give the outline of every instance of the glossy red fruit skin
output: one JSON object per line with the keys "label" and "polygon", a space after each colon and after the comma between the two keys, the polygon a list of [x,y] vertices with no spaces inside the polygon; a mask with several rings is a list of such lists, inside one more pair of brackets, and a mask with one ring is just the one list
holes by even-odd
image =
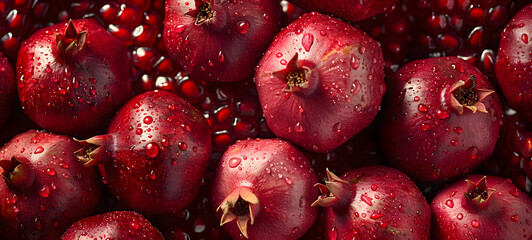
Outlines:
{"label": "glossy red fruit skin", "polygon": [[[275,135],[311,151],[324,152],[333,150],[366,127],[372,122],[380,108],[381,100],[385,90],[384,79],[384,61],[379,44],[361,31],[332,17],[313,12],[304,15],[280,32],[259,63],[254,80],[257,86],[259,98],[268,126]],[[307,82],[306,87],[290,87],[286,73],[291,73],[305,69]]]}
{"label": "glossy red fruit skin", "polygon": [[478,111],[474,113],[469,109],[463,108],[463,113],[459,114],[457,110],[453,108],[451,97],[454,93],[451,88],[461,80],[466,81],[473,76],[476,80],[475,92],[483,89],[494,90],[480,71],[470,64],[456,57],[442,57],[419,60],[411,62],[402,67],[387,84],[388,90],[383,106],[383,114],[379,125],[381,132],[381,149],[388,161],[393,165],[406,173],[414,180],[429,182],[439,182],[458,177],[473,170],[492,154],[494,149],[501,124],[501,106],[497,95],[493,92],[479,102],[484,105],[487,113]]}
{"label": "glossy red fruit skin", "polygon": [[89,166],[97,164],[104,181],[113,194],[133,210],[146,214],[161,214],[180,210],[189,204],[198,193],[201,180],[205,172],[211,156],[212,146],[208,124],[200,112],[175,94],[164,91],[151,91],[136,96],[125,104],[118,112],[111,122],[107,134],[93,137],[81,142],[85,147],[76,153]]}
{"label": "glossy red fruit skin", "polygon": [[17,89],[15,79],[15,75],[13,69],[8,61],[7,57],[5,57],[1,51],[0,53],[0,126],[2,126],[8,119],[11,113],[13,103],[16,101],[17,93]]}
{"label": "glossy red fruit skin", "polygon": [[[270,0],[227,1],[213,0],[168,0],[166,4],[166,12],[163,38],[168,51],[179,64],[194,78],[202,81],[231,82],[244,80],[252,76],[256,65],[266,48],[280,28],[281,8],[279,1]],[[198,9],[208,3],[216,13],[211,19],[200,23],[196,23]]]}
{"label": "glossy red fruit skin", "polygon": [[118,108],[132,96],[132,66],[127,48],[121,42],[92,20],[81,19],[72,21],[74,26],[78,33],[87,32],[86,42],[78,53],[71,56],[64,53],[58,46],[56,38],[59,34],[64,34],[68,23],[63,23],[41,29],[35,33],[22,43],[17,62],[17,84],[20,101],[25,113],[36,123],[43,128],[58,133],[83,135],[85,133],[96,130],[105,126]]}
{"label": "glossy red fruit skin", "polygon": [[[252,205],[254,218],[254,223],[248,226],[248,238],[243,236],[235,221],[229,222],[223,225],[227,233],[234,239],[248,239],[252,240],[259,239],[297,239],[303,235],[314,222],[317,216],[318,209],[311,207],[311,203],[318,195],[318,191],[312,186],[317,181],[317,177],[304,155],[289,143],[278,139],[251,139],[249,140],[239,140],[228,148],[220,160],[216,173],[210,188],[210,200],[215,209],[220,206],[226,197],[236,190],[243,188],[250,188],[252,192],[258,199],[258,204]],[[217,211],[218,220],[222,215],[221,211]]]}
{"label": "glossy red fruit skin", "polygon": [[519,11],[512,19],[504,29],[501,35],[495,71],[499,85],[504,96],[509,105],[518,111],[530,122],[532,122],[532,71],[529,70],[532,68],[532,42],[532,25],[532,3]]}
{"label": "glossy red fruit skin", "polygon": [[[340,193],[336,194],[330,191],[338,200],[330,206],[323,209],[325,213],[324,219],[326,239],[336,239],[340,240],[361,239],[429,239],[431,213],[429,204],[412,180],[405,174],[393,168],[381,166],[370,166],[347,171],[340,178],[346,182],[339,186]],[[338,182],[329,178],[332,183],[340,183]],[[322,198],[327,196],[319,196]]]}
{"label": "glossy red fruit skin", "polygon": [[467,183],[465,179],[475,183],[482,179],[485,176],[474,174],[470,174],[464,179],[460,180],[441,191],[432,201],[431,206],[433,217],[431,239],[529,239],[532,234],[532,229],[529,224],[532,220],[532,200],[528,197],[507,179],[493,176],[487,176],[487,187],[493,189],[494,191],[486,202],[476,205],[464,196],[467,190]]}
{"label": "glossy red fruit skin", "polygon": [[114,211],[81,219],[68,228],[62,236],[60,240],[102,239],[125,240],[165,240],[162,235],[148,220],[138,213],[131,211]]}
{"label": "glossy red fruit skin", "polygon": [[[101,194],[101,184],[96,170],[84,168],[73,152],[80,147],[72,138],[33,130],[29,130],[16,136],[0,149],[0,161],[10,160],[15,157],[24,165],[29,166],[30,170],[34,175],[34,180],[30,181],[26,190],[15,190],[6,184],[4,180],[0,181],[0,234],[5,239],[29,239],[56,240],[74,222],[93,213]],[[7,172],[0,167],[0,172],[3,176]],[[6,166],[3,162],[2,167]]]}
{"label": "glossy red fruit skin", "polygon": [[393,7],[399,0],[374,0],[362,1],[340,0],[325,1],[315,0],[288,0],[293,3],[293,4],[302,8],[326,14],[332,14],[345,20],[354,22],[365,19],[392,9]]}

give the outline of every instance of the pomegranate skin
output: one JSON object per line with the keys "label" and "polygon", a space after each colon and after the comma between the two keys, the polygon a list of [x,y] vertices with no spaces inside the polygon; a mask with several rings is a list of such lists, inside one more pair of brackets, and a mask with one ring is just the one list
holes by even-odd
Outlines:
{"label": "pomegranate skin", "polygon": [[529,4],[518,12],[510,21],[503,31],[501,35],[495,71],[500,88],[508,104],[519,112],[530,122],[532,122],[532,70],[532,44],[528,43],[532,40],[532,4]]}
{"label": "pomegranate skin", "polygon": [[203,81],[227,82],[242,81],[253,76],[254,68],[275,35],[280,30],[281,12],[281,7],[278,0],[257,0],[235,1],[209,0],[168,0],[165,7],[166,11],[164,26],[164,43],[170,54],[189,74],[193,78]]}
{"label": "pomegranate skin", "polygon": [[[211,184],[210,195],[211,202],[217,213],[218,219],[222,219],[223,226],[233,239],[247,239],[251,240],[262,239],[297,239],[303,235],[316,220],[318,209],[311,207],[311,203],[318,195],[318,191],[312,185],[317,181],[317,177],[303,153],[286,141],[275,139],[257,139],[253,140],[239,140],[228,148],[220,160],[215,176]],[[242,208],[235,207],[230,209],[229,214],[241,214],[247,227],[247,238],[238,226],[238,221],[224,221],[224,205],[230,197],[234,193],[249,206],[250,210],[246,207]],[[246,194],[255,196],[257,203],[246,202]],[[238,210],[244,210],[246,214]]]}
{"label": "pomegranate skin", "polygon": [[[83,135],[89,132],[105,128],[115,111],[132,96],[132,65],[127,48],[116,38],[94,21],[85,19],[71,21],[77,35],[70,39],[65,31],[70,23],[61,23],[53,26],[42,28],[22,43],[17,60],[17,84],[20,101],[25,113],[37,124],[42,128],[55,132],[65,134]],[[76,48],[82,48],[72,52],[67,42],[72,41]],[[63,36],[65,43],[59,44],[59,36]],[[81,37],[83,32],[86,32],[85,38]]]}
{"label": "pomegranate skin", "polygon": [[[456,57],[443,57],[419,60],[411,62],[402,67],[387,84],[388,90],[383,106],[383,113],[380,123],[381,149],[388,161],[394,166],[408,174],[412,179],[427,182],[440,182],[459,177],[473,170],[489,157],[493,152],[502,122],[502,114],[500,102],[493,88],[480,71],[470,64]],[[478,102],[463,97],[464,101],[476,102],[474,106],[467,106],[453,100],[458,93],[463,90],[471,90],[478,98]],[[477,84],[474,88],[470,88],[473,83]]]}
{"label": "pomegranate skin", "polygon": [[74,222],[93,213],[101,195],[101,186],[96,169],[88,169],[83,167],[73,152],[80,147],[72,138],[33,130],[29,130],[16,136],[0,149],[0,173],[4,178],[0,182],[0,238],[14,240],[57,240],[66,229]]}
{"label": "pomegranate skin", "polygon": [[280,32],[259,63],[254,80],[256,84],[260,101],[268,126],[275,135],[309,150],[317,152],[325,152],[333,150],[369,125],[377,115],[385,89],[384,80],[384,62],[382,52],[378,43],[363,32],[334,18],[313,12],[301,17]]}
{"label": "pomegranate skin", "polygon": [[370,166],[347,171],[341,178],[329,172],[329,179],[325,185],[318,184],[323,193],[314,204],[323,207],[326,239],[348,240],[355,239],[380,239],[384,240],[391,239],[430,239],[430,225],[431,213],[429,204],[414,182],[405,174],[393,168],[381,166]]}
{"label": "pomegranate skin", "polygon": [[16,99],[17,93],[17,89],[15,79],[15,75],[13,69],[8,61],[8,58],[4,56],[2,52],[0,52],[0,126],[2,126],[8,119],[11,113],[11,110]]}
{"label": "pomegranate skin", "polygon": [[65,232],[60,239],[62,240],[102,239],[125,240],[164,240],[163,236],[148,220],[138,213],[130,211],[114,211],[93,216],[82,219],[76,222],[70,227]]}
{"label": "pomegranate skin", "polygon": [[112,193],[131,209],[144,214],[163,214],[179,210],[187,206],[197,196],[201,182],[211,156],[212,147],[210,130],[206,120],[199,111],[175,94],[168,92],[155,90],[138,95],[126,103],[112,120],[106,135],[99,135],[80,142],[84,147],[75,153],[88,166],[93,166],[97,164],[104,181]]}
{"label": "pomegranate skin", "polygon": [[363,1],[341,0],[332,0],[328,1],[316,0],[288,0],[295,5],[308,10],[317,11],[326,14],[332,14],[345,20],[354,22],[368,18],[378,14],[386,12],[392,9],[399,0],[367,0]]}
{"label": "pomegranate skin", "polygon": [[[484,239],[488,240],[511,239],[529,239],[532,235],[532,229],[530,226],[532,219],[532,201],[527,195],[522,192],[508,179],[492,176],[487,176],[485,185],[489,192],[485,194],[489,198],[480,203],[475,203],[468,198],[468,184],[467,180],[475,184],[482,181],[485,176],[474,174],[470,174],[465,179],[460,180],[441,191],[433,200],[431,204],[433,219],[431,238],[436,240],[443,239]],[[483,187],[479,186],[478,188],[473,188],[473,191],[484,191]]]}

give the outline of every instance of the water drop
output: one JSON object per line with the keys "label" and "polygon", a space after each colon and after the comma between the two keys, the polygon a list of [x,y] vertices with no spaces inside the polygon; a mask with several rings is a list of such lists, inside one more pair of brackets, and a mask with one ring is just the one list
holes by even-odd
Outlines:
{"label": "water drop", "polygon": [[307,34],[304,34],[302,40],[302,44],[304,48],[307,52],[309,52],[311,47],[313,44],[313,35],[309,33],[305,33]]}
{"label": "water drop", "polygon": [[342,126],[340,122],[338,122],[334,124],[333,127],[333,131],[337,133],[340,133],[341,131]]}
{"label": "water drop", "polygon": [[474,146],[469,148],[466,151],[467,156],[468,156],[472,159],[476,159],[477,157],[478,152],[478,148]]}
{"label": "water drop", "polygon": [[145,147],[145,152],[147,156],[152,157],[152,158],[157,156],[159,151],[159,145],[158,147],[157,143],[151,142],[152,143],[148,143]]}
{"label": "water drop", "polygon": [[379,188],[378,187],[376,184],[372,184],[371,187],[372,190],[375,191]]}
{"label": "water drop", "polygon": [[148,176],[151,180],[155,180],[156,179],[156,175],[154,171],[152,169],[149,174],[148,172]]}
{"label": "water drop", "polygon": [[462,220],[463,219],[463,215],[464,214],[461,213],[457,214],[457,218],[458,220]]}
{"label": "water drop", "polygon": [[329,235],[329,239],[332,240],[337,240],[338,236],[338,233],[336,228],[335,227],[331,228],[331,229],[328,234]]}
{"label": "water drop", "polygon": [[45,149],[41,146],[39,146],[39,148],[38,146],[34,152],[35,154],[42,153],[44,150]]}
{"label": "water drop", "polygon": [[453,200],[450,199],[445,202],[445,203],[448,207],[453,208],[454,207],[454,203]]}
{"label": "water drop", "polygon": [[438,109],[436,113],[436,116],[440,119],[445,119],[450,117],[450,115],[447,111],[440,109]]}
{"label": "water drop", "polygon": [[288,178],[285,178],[285,182],[289,185],[292,184],[292,180]]}
{"label": "water drop", "polygon": [[376,219],[380,218],[384,216],[383,214],[375,213],[374,213],[370,215],[370,219]]}
{"label": "water drop", "polygon": [[372,206],[372,198],[366,195],[361,195],[361,200],[370,206]]}
{"label": "water drop", "polygon": [[47,198],[48,197],[50,193],[50,189],[47,185],[43,185],[39,190],[39,195],[45,198]]}
{"label": "water drop", "polygon": [[296,124],[294,128],[296,132],[304,132],[304,130],[300,122],[296,123]]}
{"label": "water drop", "polygon": [[237,23],[237,31],[242,34],[244,34],[248,31],[250,24],[248,21],[241,21]]}
{"label": "water drop", "polygon": [[423,104],[419,104],[418,106],[418,110],[421,112],[427,112],[428,110],[427,106]]}
{"label": "water drop", "polygon": [[234,168],[238,166],[241,162],[242,161],[241,158],[234,157],[230,159],[228,163],[229,167]]}
{"label": "water drop", "polygon": [[478,228],[480,225],[479,221],[475,220],[474,219],[471,223],[471,226],[475,228]]}
{"label": "water drop", "polygon": [[144,116],[143,122],[146,124],[151,124],[153,122],[153,118],[150,116],[146,116],[145,118]]}
{"label": "water drop", "polygon": [[528,44],[528,35],[525,33],[524,32],[521,36],[521,40],[526,44]]}
{"label": "water drop", "polygon": [[518,214],[514,214],[516,215],[511,216],[511,220],[516,223],[519,221],[520,217]]}
{"label": "water drop", "polygon": [[46,174],[50,176],[55,176],[56,174],[55,170],[50,168],[46,169]]}
{"label": "water drop", "polygon": [[183,151],[187,149],[188,147],[186,143],[184,142],[179,142],[178,145],[179,149],[183,150]]}
{"label": "water drop", "polygon": [[224,62],[225,61],[225,57],[222,51],[219,51],[219,53],[217,59],[219,62]]}
{"label": "water drop", "polygon": [[181,25],[183,24],[179,25],[176,27],[176,31],[179,35],[180,34],[186,29],[186,25]]}

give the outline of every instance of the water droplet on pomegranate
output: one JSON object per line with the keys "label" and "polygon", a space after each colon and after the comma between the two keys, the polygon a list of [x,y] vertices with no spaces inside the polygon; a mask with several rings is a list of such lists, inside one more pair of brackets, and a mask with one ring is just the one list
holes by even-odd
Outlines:
{"label": "water droplet on pomegranate", "polygon": [[38,146],[34,152],[35,154],[42,153],[44,150],[45,149],[41,146],[39,146],[39,148]]}
{"label": "water droplet on pomegranate", "polygon": [[336,228],[334,227],[332,228],[331,228],[328,234],[329,235],[329,239],[332,240],[337,240],[338,236],[338,233]]}
{"label": "water droplet on pomegranate", "polygon": [[248,21],[241,21],[237,23],[237,31],[242,34],[244,34],[248,31],[250,24]]}
{"label": "water droplet on pomegranate", "polygon": [[307,52],[309,52],[311,47],[313,44],[313,35],[309,33],[305,33],[307,34],[304,34],[302,40],[302,44],[304,48]]}
{"label": "water droplet on pomegranate", "polygon": [[352,68],[355,70],[357,70],[358,69],[360,65],[360,61],[358,57],[357,56],[353,54],[351,58],[351,59],[350,63]]}
{"label": "water droplet on pomegranate", "polygon": [[361,195],[361,199],[362,201],[370,206],[372,206],[372,198],[366,195]]}
{"label": "water droplet on pomegranate", "polygon": [[337,133],[340,133],[341,131],[342,126],[340,122],[338,122],[334,124],[333,127],[333,131]]}
{"label": "water droplet on pomegranate", "polygon": [[445,202],[445,203],[448,207],[453,208],[454,207],[454,203],[452,199],[451,201],[450,199]]}
{"label": "water droplet on pomegranate", "polygon": [[423,104],[419,104],[418,106],[418,110],[421,112],[427,112],[428,110],[427,106]]}
{"label": "water droplet on pomegranate", "polygon": [[475,220],[474,219],[471,223],[471,226],[475,228],[478,228],[480,225],[479,221]]}
{"label": "water droplet on pomegranate", "polygon": [[294,130],[297,132],[304,132],[304,130],[300,122],[299,122],[295,124]]}
{"label": "water droplet on pomegranate", "polygon": [[454,146],[458,146],[459,142],[458,141],[453,139],[453,140],[450,141],[450,144]]}
{"label": "water droplet on pomegranate", "polygon": [[48,65],[47,65],[45,69],[46,74],[47,73],[51,73],[52,71],[51,67]]}
{"label": "water droplet on pomegranate", "polygon": [[219,51],[217,59],[219,62],[223,62],[225,61],[225,57],[222,51]]}
{"label": "water droplet on pomegranate", "polygon": [[292,233],[295,233],[300,230],[299,229],[298,227],[294,227],[292,230]]}
{"label": "water droplet on pomegranate", "polygon": [[47,198],[48,197],[50,193],[50,189],[47,185],[43,185],[39,190],[39,195],[45,198]]}
{"label": "water droplet on pomegranate", "polygon": [[375,191],[379,188],[378,187],[376,184],[372,184],[371,187],[372,190]]}
{"label": "water droplet on pomegranate", "polygon": [[519,197],[520,196],[520,192],[517,188],[515,189],[511,191],[510,190],[510,194],[514,196],[515,197]]}
{"label": "water droplet on pomegranate", "polygon": [[428,130],[430,128],[430,124],[426,123],[422,123],[420,126],[420,128],[424,131]]}
{"label": "water droplet on pomegranate", "polygon": [[188,147],[186,143],[184,142],[179,142],[178,145],[179,149],[183,150],[183,151],[187,149]]}
{"label": "water droplet on pomegranate", "polygon": [[176,31],[179,35],[180,34],[186,29],[186,25],[181,25],[183,24],[179,25],[176,27]]}
{"label": "water droplet on pomegranate", "polygon": [[42,204],[39,206],[40,211],[45,211],[46,209],[46,205]]}
{"label": "water droplet on pomegranate", "polygon": [[374,213],[370,215],[370,219],[376,219],[380,218],[384,216],[383,214],[375,213]]}
{"label": "water droplet on pomegranate", "polygon": [[524,32],[521,36],[521,40],[526,44],[528,44],[528,35],[525,33]]}
{"label": "water droplet on pomegranate", "polygon": [[281,65],[287,65],[287,61],[285,59],[281,59],[280,62]]}
{"label": "water droplet on pomegranate", "polygon": [[56,174],[55,170],[50,168],[46,169],[46,174],[50,176],[55,176]]}
{"label": "water droplet on pomegranate", "polygon": [[146,116],[145,118],[144,116],[143,122],[146,124],[151,124],[153,122],[153,118],[150,116]]}
{"label": "water droplet on pomegranate", "polygon": [[285,182],[289,185],[292,184],[292,180],[288,178],[285,178]]}
{"label": "water droplet on pomegranate", "polygon": [[518,214],[514,214],[516,215],[511,216],[511,220],[516,223],[519,221],[520,216]]}
{"label": "water droplet on pomegranate", "polygon": [[148,157],[152,157],[152,158],[157,156],[159,151],[159,145],[158,147],[157,143],[151,142],[152,143],[148,143],[145,147],[145,152]]}
{"label": "water droplet on pomegranate", "polygon": [[42,228],[42,225],[39,219],[37,218],[35,218],[34,221],[35,227],[39,230],[43,229]]}
{"label": "water droplet on pomegranate", "polygon": [[476,159],[477,157],[478,152],[478,148],[474,146],[469,148],[466,151],[467,156],[468,156],[473,159]]}
{"label": "water droplet on pomegranate", "polygon": [[436,113],[436,116],[440,119],[445,119],[450,117],[450,115],[447,111],[440,109],[438,109]]}
{"label": "water droplet on pomegranate", "polygon": [[414,101],[419,101],[421,99],[417,96],[415,96],[414,99]]}
{"label": "water droplet on pomegranate", "polygon": [[172,166],[177,166],[178,163],[177,162],[175,159],[172,159],[171,162]]}
{"label": "water droplet on pomegranate", "polygon": [[457,214],[457,218],[458,220],[462,220],[463,219],[463,215],[464,214],[461,213]]}
{"label": "water droplet on pomegranate", "polygon": [[238,166],[241,162],[242,161],[241,158],[234,157],[230,159],[228,163],[228,165],[229,167],[234,168]]}
{"label": "water droplet on pomegranate", "polygon": [[156,175],[154,171],[152,169],[149,174],[148,172],[148,176],[151,180],[155,180],[156,179]]}

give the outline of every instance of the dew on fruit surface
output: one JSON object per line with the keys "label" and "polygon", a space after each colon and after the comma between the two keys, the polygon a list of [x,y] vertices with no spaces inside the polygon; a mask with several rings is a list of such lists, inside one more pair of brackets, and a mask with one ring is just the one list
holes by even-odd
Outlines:
{"label": "dew on fruit surface", "polygon": [[366,195],[361,195],[361,200],[365,203],[370,206],[372,206],[372,198]]}
{"label": "dew on fruit surface", "polygon": [[177,160],[173,159],[171,161],[172,166],[177,166],[178,162],[177,164]]}
{"label": "dew on fruit surface", "polygon": [[44,185],[39,189],[38,193],[39,191],[39,195],[45,198],[49,197],[50,192],[50,188],[46,185]]}
{"label": "dew on fruit surface", "polygon": [[459,142],[456,140],[454,139],[450,141],[450,144],[454,146],[458,146]]}
{"label": "dew on fruit surface", "polygon": [[478,148],[474,146],[469,148],[466,151],[466,155],[472,159],[476,159],[477,157],[478,152]]}
{"label": "dew on fruit surface", "polygon": [[225,60],[225,56],[222,51],[219,51],[217,58],[218,61],[220,62],[224,62]]}
{"label": "dew on fruit surface", "polygon": [[361,90],[360,83],[358,80],[356,80],[352,83],[350,91],[353,95],[357,95],[360,91]]}
{"label": "dew on fruit surface", "polygon": [[293,184],[292,183],[292,180],[289,178],[285,178],[285,182],[289,185]]}
{"label": "dew on fruit surface", "polygon": [[370,215],[370,219],[375,219],[373,220],[378,219],[384,216],[383,214],[378,213],[374,213]]}
{"label": "dew on fruit surface", "polygon": [[281,59],[280,62],[281,65],[287,65],[287,61],[285,59]]}
{"label": "dew on fruit surface", "polygon": [[228,162],[228,166],[231,168],[234,168],[238,166],[241,163],[242,159],[237,157],[235,157],[231,158]]}
{"label": "dew on fruit surface", "polygon": [[350,63],[352,68],[355,70],[357,70],[358,69],[360,65],[360,61],[358,57],[357,56],[353,54],[351,58],[351,59]]}
{"label": "dew on fruit surface", "polygon": [[528,44],[528,35],[525,33],[524,32],[521,36],[521,39],[523,43]]}
{"label": "dew on fruit surface", "polygon": [[295,233],[299,231],[299,228],[298,227],[294,227],[292,230],[292,233]]}
{"label": "dew on fruit surface", "polygon": [[55,170],[51,168],[47,168],[49,169],[46,169],[46,174],[50,176],[55,176],[56,174]]}
{"label": "dew on fruit surface", "polygon": [[237,23],[237,31],[242,34],[248,33],[247,32],[249,28],[250,24],[248,21],[247,21],[241,21]]}
{"label": "dew on fruit surface", "polygon": [[475,220],[474,219],[471,223],[471,226],[475,228],[478,228],[480,225],[479,221]]}
{"label": "dew on fruit surface", "polygon": [[300,122],[297,122],[294,128],[295,131],[298,132],[304,132],[304,130]]}
{"label": "dew on fruit surface", "polygon": [[154,180],[156,179],[156,175],[154,171],[155,170],[151,170],[148,174],[149,179]]}
{"label": "dew on fruit surface", "polygon": [[428,110],[427,106],[423,104],[419,104],[418,107],[418,111],[423,112],[427,112]]}
{"label": "dew on fruit surface", "polygon": [[153,122],[153,118],[150,116],[146,116],[145,118],[144,116],[143,122],[146,124],[151,124]]}
{"label": "dew on fruit surface", "polygon": [[186,25],[180,24],[181,25],[177,25],[176,28],[176,32],[179,34],[183,33],[186,28]]}
{"label": "dew on fruit surface", "polygon": [[154,142],[149,142],[145,147],[145,152],[148,157],[152,157],[152,158],[157,156],[160,150],[158,144]]}
{"label": "dew on fruit surface", "polygon": [[39,219],[36,217],[34,220],[34,224],[37,229],[40,230],[42,229],[42,225]]}
{"label": "dew on fruit surface", "polygon": [[330,240],[337,240],[338,236],[338,233],[336,227],[332,227],[329,232],[328,235]]}
{"label": "dew on fruit surface", "polygon": [[454,201],[450,199],[445,202],[445,203],[449,208],[453,208],[454,206]]}
{"label": "dew on fruit surface", "polygon": [[450,115],[447,111],[440,109],[438,109],[436,113],[436,116],[440,119],[446,119],[450,117]]}
{"label": "dew on fruit surface", "polygon": [[309,52],[312,45],[313,45],[314,39],[313,35],[309,33],[307,33],[303,35],[302,40],[302,45],[307,52]]}
{"label": "dew on fruit surface", "polygon": [[520,197],[520,192],[517,188],[511,191],[510,192],[511,195],[515,197]]}
{"label": "dew on fruit surface", "polygon": [[511,216],[511,220],[516,223],[519,221],[520,217],[518,214],[515,214]]}
{"label": "dew on fruit surface", "polygon": [[36,154],[42,153],[44,150],[45,149],[41,146],[39,146],[39,148],[38,146],[34,152]]}
{"label": "dew on fruit surface", "polygon": [[188,147],[188,145],[184,142],[179,142],[178,145],[179,149],[183,150],[184,152]]}
{"label": "dew on fruit surface", "polygon": [[463,218],[463,214],[462,213],[458,213],[457,215],[457,219],[460,220],[464,219]]}
{"label": "dew on fruit surface", "polygon": [[430,124],[428,123],[422,123],[420,126],[420,128],[424,131],[428,130],[430,128]]}

